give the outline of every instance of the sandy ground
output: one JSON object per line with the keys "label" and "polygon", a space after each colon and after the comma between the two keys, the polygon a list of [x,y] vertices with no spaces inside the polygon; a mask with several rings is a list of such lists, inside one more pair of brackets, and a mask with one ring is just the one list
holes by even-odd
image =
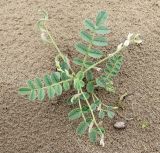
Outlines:
{"label": "sandy ground", "polygon": [[[160,153],[160,49],[160,1],[158,0],[71,0],[1,0],[0,3],[0,153],[94,153]],[[105,127],[107,127],[107,134],[105,140],[106,144],[104,148],[97,145],[93,145],[89,143],[87,136],[80,138],[75,134],[76,123],[72,123],[68,121],[67,114],[71,108],[63,103],[63,99],[57,99],[52,102],[47,102],[41,103],[37,102],[33,103],[18,95],[17,91],[20,86],[25,84],[25,80],[32,79],[36,76],[42,76],[54,69],[53,62],[55,51],[50,47],[45,46],[39,39],[39,34],[36,29],[35,24],[39,17],[38,13],[38,9],[43,9],[47,10],[50,16],[49,25],[50,29],[57,39],[60,49],[71,57],[76,54],[74,51],[74,43],[80,39],[78,33],[82,26],[82,21],[88,17],[94,18],[98,10],[102,9],[107,10],[110,15],[108,25],[112,31],[109,37],[110,43],[113,49],[118,44],[123,41],[129,32],[140,33],[144,41],[142,45],[138,46],[132,46],[125,52],[126,58],[125,63],[120,74],[115,81],[118,87],[117,94],[121,94],[127,91],[131,94],[125,100],[126,109],[121,113],[128,117],[134,117],[134,120],[128,122],[126,130],[118,131],[111,126],[114,121],[105,120]],[[150,123],[149,128],[141,129],[141,123],[146,120]],[[107,102],[109,96],[104,93],[101,93],[103,100]],[[117,116],[116,120],[122,119]],[[111,97],[112,101],[116,97]],[[107,48],[103,51],[107,52]]]}

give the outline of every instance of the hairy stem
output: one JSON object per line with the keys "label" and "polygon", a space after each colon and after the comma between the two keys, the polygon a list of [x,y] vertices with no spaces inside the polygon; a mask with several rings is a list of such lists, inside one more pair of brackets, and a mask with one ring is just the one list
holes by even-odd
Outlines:
{"label": "hairy stem", "polygon": [[95,67],[101,63],[112,57],[120,52],[122,50],[118,51],[113,52],[115,53],[110,54],[106,57],[94,64],[86,69],[84,72],[85,73],[91,69]]}
{"label": "hairy stem", "polygon": [[[84,120],[85,122],[86,120],[85,116],[82,110],[82,107],[80,99],[78,99],[79,105],[82,115],[82,116]],[[79,94],[80,94],[79,90],[78,93]]]}
{"label": "hairy stem", "polygon": [[[65,58],[63,54],[60,50],[56,43],[52,37],[49,31],[46,27],[45,25],[46,32],[49,37],[51,40],[53,47],[57,50],[59,54],[62,58],[65,62]],[[72,68],[70,64],[69,67],[72,73],[75,74],[75,73]]]}
{"label": "hairy stem", "polygon": [[83,92],[81,88],[81,93],[83,96],[90,110],[93,120],[94,123],[98,129],[101,133],[102,134],[103,134],[98,124],[94,115],[93,111],[89,102],[85,96],[84,92]]}

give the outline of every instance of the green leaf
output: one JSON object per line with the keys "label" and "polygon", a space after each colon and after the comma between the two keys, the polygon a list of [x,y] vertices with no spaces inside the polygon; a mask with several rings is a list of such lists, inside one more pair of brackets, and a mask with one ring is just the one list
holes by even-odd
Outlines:
{"label": "green leaf", "polygon": [[71,100],[71,104],[74,104],[79,102],[79,95],[75,94],[77,95],[72,96],[70,102]]}
{"label": "green leaf", "polygon": [[66,72],[61,72],[61,78],[63,81],[69,79],[69,77],[68,77]]}
{"label": "green leaf", "polygon": [[89,107],[87,106],[83,106],[82,108],[82,112],[85,113],[89,113],[90,111]]}
{"label": "green leaf", "polygon": [[53,82],[54,83],[58,83],[60,80],[60,73],[59,72],[55,72],[51,74],[51,78]]}
{"label": "green leaf", "polygon": [[55,91],[58,96],[62,94],[62,88],[61,84],[58,84],[54,86]]}
{"label": "green leaf", "polygon": [[84,73],[81,71],[80,71],[76,74],[76,78],[79,78],[77,79],[82,80],[84,77]]}
{"label": "green leaf", "polygon": [[104,134],[105,133],[105,129],[101,127],[100,128],[96,128],[97,134],[99,134],[101,137],[102,133]]}
{"label": "green leaf", "polygon": [[87,68],[93,65],[94,63],[90,61],[86,61],[85,63],[84,61],[84,67]]}
{"label": "green leaf", "polygon": [[91,106],[92,110],[95,111],[97,107],[98,106],[94,103],[92,103]]}
{"label": "green leaf", "polygon": [[[82,60],[78,58],[74,58],[73,61],[74,64],[82,66],[83,64],[83,60]],[[84,61],[84,67],[87,68],[93,65],[94,63],[90,61],[86,61],[85,63]]]}
{"label": "green leaf", "polygon": [[93,111],[95,111],[97,107],[101,104],[100,100],[96,100],[95,102],[91,104],[91,107]]}
{"label": "green leaf", "polygon": [[66,91],[70,89],[70,85],[69,82],[64,82],[63,85],[64,90]]}
{"label": "green leaf", "polygon": [[[78,103],[78,98],[73,98],[73,97],[71,97],[69,98],[65,101],[68,105],[77,104]],[[73,98],[73,99],[72,98]],[[71,100],[72,100],[72,101]]]}
{"label": "green leaf", "polygon": [[28,80],[27,83],[29,88],[34,89],[35,89],[35,86],[32,80]]}
{"label": "green leaf", "polygon": [[95,92],[94,91],[94,83],[95,82],[91,81],[89,82],[88,82],[86,87],[88,92],[91,93]]}
{"label": "green leaf", "polygon": [[82,66],[83,64],[83,60],[82,60],[78,58],[73,58],[73,62],[74,64]]}
{"label": "green leaf", "polygon": [[[64,71],[65,70],[69,70],[69,66],[66,62],[62,61],[61,60],[60,65],[61,69]],[[57,73],[59,73],[58,71]]]}
{"label": "green leaf", "polygon": [[88,55],[88,47],[86,45],[79,43],[75,45],[76,50],[80,53],[84,55]]}
{"label": "green leaf", "polygon": [[48,96],[50,99],[54,97],[55,95],[55,90],[52,86],[48,86],[47,88],[47,92]]}
{"label": "green leaf", "polygon": [[31,90],[32,89],[25,87],[23,87],[19,89],[19,94],[23,95],[27,95],[30,94]]}
{"label": "green leaf", "polygon": [[120,70],[121,66],[123,62],[123,56],[119,55],[114,55],[116,56],[111,57],[108,61],[106,65],[106,67],[104,71],[107,75],[109,79],[110,76],[111,78],[117,75]]}
{"label": "green leaf", "polygon": [[110,92],[115,93],[115,89],[113,85],[113,82],[112,81],[108,81],[107,83],[106,81],[106,85],[105,89]]}
{"label": "green leaf", "polygon": [[98,46],[107,46],[108,45],[107,41],[105,37],[98,37],[96,38],[92,41],[93,45]]}
{"label": "green leaf", "polygon": [[53,85],[52,84],[52,83],[51,79],[49,75],[45,75],[44,77],[44,81],[46,85],[47,86]]}
{"label": "green leaf", "polygon": [[82,114],[80,109],[78,108],[75,109],[70,112],[69,112],[68,116],[70,120],[72,120],[80,118]]}
{"label": "green leaf", "polygon": [[43,88],[39,88],[38,91],[38,100],[43,101],[45,97],[45,92]]}
{"label": "green leaf", "polygon": [[98,115],[99,117],[99,118],[103,119],[105,116],[105,112],[101,110]]}
{"label": "green leaf", "polygon": [[94,77],[92,71],[90,70],[86,72],[86,77],[87,81],[92,81]]}
{"label": "green leaf", "polygon": [[85,83],[81,80],[80,81],[77,77],[75,80],[74,78],[74,87],[76,90],[80,90],[83,86],[84,88]]}
{"label": "green leaf", "polygon": [[100,51],[95,49],[90,49],[88,53],[89,56],[95,58],[101,58],[103,55],[104,54]]}
{"label": "green leaf", "polygon": [[108,15],[107,14],[105,11],[100,11],[102,12],[99,12],[96,18],[96,26],[100,26],[100,25],[104,24],[104,23],[106,20]]}
{"label": "green leaf", "polygon": [[84,93],[80,95],[80,99],[82,100],[89,99],[90,95],[86,92],[82,92]]}
{"label": "green leaf", "polygon": [[110,119],[113,119],[115,115],[115,112],[111,111],[107,111],[107,114]]}
{"label": "green leaf", "polygon": [[95,31],[97,34],[102,34],[103,35],[111,33],[109,32],[111,31],[104,26],[99,26],[101,27],[97,27]]}
{"label": "green leaf", "polygon": [[95,143],[97,138],[97,130],[92,128],[90,132],[89,131],[89,136],[90,142]]}
{"label": "green leaf", "polygon": [[35,80],[35,82],[38,88],[42,88],[43,86],[40,78],[37,77]]}
{"label": "green leaf", "polygon": [[84,121],[82,121],[79,125],[76,130],[76,133],[81,136],[83,135],[89,126],[88,122]]}
{"label": "green leaf", "polygon": [[115,92],[115,88],[114,88],[112,80],[111,81],[112,78],[108,75],[104,76],[106,75],[103,75],[97,78],[96,79],[96,84],[100,87],[105,88],[107,91],[115,93],[113,92]]}
{"label": "green leaf", "polygon": [[91,42],[92,40],[92,39],[91,35],[84,31],[81,31],[80,34],[81,38],[85,41],[87,42]]}
{"label": "green leaf", "polygon": [[36,98],[36,94],[35,90],[33,90],[30,92],[29,99],[29,100],[34,101]]}
{"label": "green leaf", "polygon": [[90,30],[93,31],[95,30],[95,27],[93,22],[91,21],[93,20],[88,19],[84,21],[85,28]]}
{"label": "green leaf", "polygon": [[101,76],[97,78],[96,79],[96,83],[99,87],[106,88],[106,82],[108,81],[106,77],[107,76],[102,75],[104,76]]}

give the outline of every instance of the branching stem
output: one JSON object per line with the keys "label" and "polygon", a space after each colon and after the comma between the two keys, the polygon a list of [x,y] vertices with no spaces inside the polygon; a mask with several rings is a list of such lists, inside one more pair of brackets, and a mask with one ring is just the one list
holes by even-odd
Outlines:
{"label": "branching stem", "polygon": [[106,57],[94,64],[87,68],[84,72],[85,73],[91,69],[95,67],[101,63],[112,57],[120,52],[122,50],[118,50],[118,51],[113,52],[115,53],[110,54]]}
{"label": "branching stem", "polygon": [[83,92],[81,88],[81,93],[83,96],[90,110],[93,120],[94,123],[98,129],[101,133],[102,134],[103,134],[98,124],[94,115],[93,111],[89,102],[85,96],[84,92]]}

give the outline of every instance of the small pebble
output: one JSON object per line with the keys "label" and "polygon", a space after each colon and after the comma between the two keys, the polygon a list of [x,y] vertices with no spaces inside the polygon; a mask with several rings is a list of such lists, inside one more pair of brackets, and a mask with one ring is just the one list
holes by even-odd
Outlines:
{"label": "small pebble", "polygon": [[118,129],[122,129],[126,128],[126,126],[125,122],[121,121],[117,121],[114,125],[114,128]]}

